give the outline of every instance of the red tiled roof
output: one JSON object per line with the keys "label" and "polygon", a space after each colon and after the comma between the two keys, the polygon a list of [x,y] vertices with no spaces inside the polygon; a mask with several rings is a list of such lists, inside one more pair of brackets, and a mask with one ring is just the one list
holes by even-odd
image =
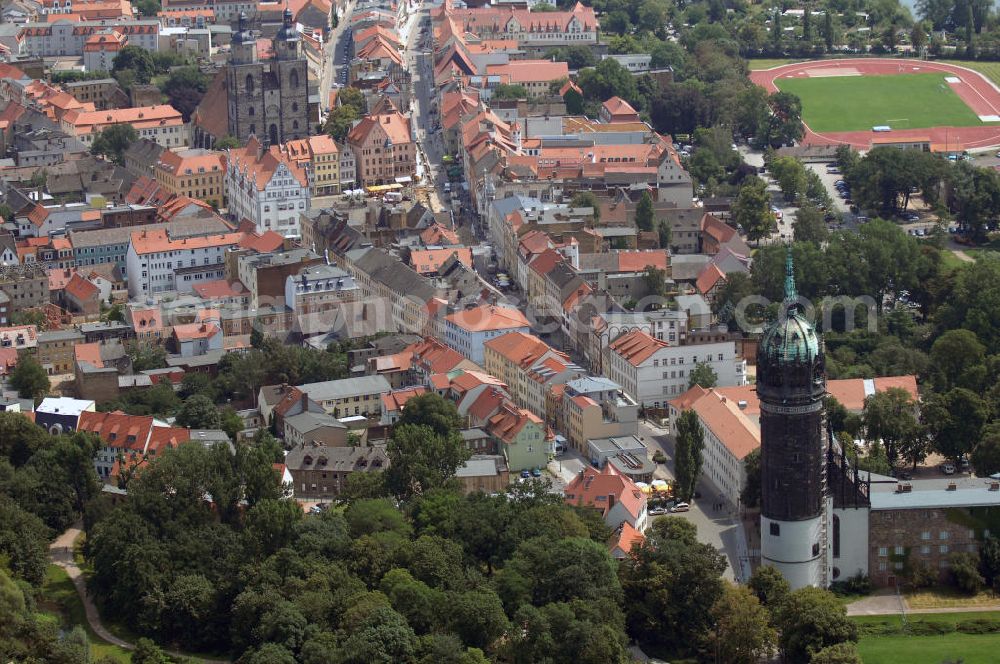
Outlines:
{"label": "red tiled roof", "polygon": [[79,302],[83,302],[99,296],[100,291],[98,287],[75,272],[65,287],[64,291],[67,296],[72,297]]}
{"label": "red tiled roof", "polygon": [[492,305],[482,305],[478,307],[457,312],[446,317],[447,321],[466,331],[474,332],[503,330],[507,329],[511,330],[522,327],[529,328],[531,324],[520,310]]}
{"label": "red tiled roof", "polygon": [[639,366],[659,350],[668,346],[667,342],[653,337],[643,330],[636,329],[625,334],[609,344],[609,349],[617,354],[634,366]]}
{"label": "red tiled roof", "polygon": [[384,409],[387,412],[391,412],[402,411],[408,401],[413,398],[428,392],[428,388],[421,386],[417,386],[394,391],[386,394],[381,395]]}
{"label": "red tiled roof", "polygon": [[153,416],[136,416],[128,415],[119,411],[111,412],[95,412],[85,411],[80,414],[77,426],[78,431],[96,434],[111,447],[130,450],[141,453],[145,452],[154,424]]}
{"label": "red tiled roof", "polygon": [[582,505],[594,508],[601,512],[602,516],[606,516],[611,504],[607,496],[614,496],[614,504],[622,504],[634,520],[638,518],[646,502],[646,498],[631,479],[618,473],[610,463],[600,470],[588,466],[564,488],[565,503],[569,505]]}

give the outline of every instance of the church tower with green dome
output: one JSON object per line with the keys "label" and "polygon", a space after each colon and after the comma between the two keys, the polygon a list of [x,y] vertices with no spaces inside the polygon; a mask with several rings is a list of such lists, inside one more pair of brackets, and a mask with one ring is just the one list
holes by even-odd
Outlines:
{"label": "church tower with green dome", "polygon": [[761,563],[778,568],[794,589],[807,586],[825,587],[829,584],[827,535],[832,506],[827,489],[827,444],[823,423],[823,401],[826,391],[823,351],[819,337],[797,302],[792,256],[789,249],[786,260],[785,296],[780,317],[766,329],[759,345],[757,360],[757,391],[760,402],[762,493],[761,526]]}

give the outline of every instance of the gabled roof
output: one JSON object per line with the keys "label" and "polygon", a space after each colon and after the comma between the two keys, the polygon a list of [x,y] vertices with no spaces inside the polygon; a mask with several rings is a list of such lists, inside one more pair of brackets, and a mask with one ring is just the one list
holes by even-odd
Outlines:
{"label": "gabled roof", "polygon": [[72,297],[78,301],[82,302],[99,296],[100,289],[90,281],[84,278],[78,273],[74,273],[66,285],[64,291],[68,297]]}
{"label": "gabled roof", "polygon": [[607,516],[612,504],[608,497],[613,496],[615,505],[621,504],[634,520],[638,518],[647,500],[639,488],[631,479],[619,473],[609,462],[601,470],[587,466],[564,488],[564,498],[567,505],[581,505],[594,508],[601,512],[602,516]]}
{"label": "gabled roof", "polygon": [[635,329],[623,335],[609,344],[608,348],[636,367],[640,366],[654,354],[669,345],[667,342],[653,337],[641,329]]}
{"label": "gabled roof", "polygon": [[110,412],[97,412],[85,411],[80,414],[77,426],[77,431],[97,434],[103,441],[116,448],[122,448],[140,453],[144,453],[154,426],[154,419],[150,416],[138,416],[128,415],[120,411]]}
{"label": "gabled roof", "polygon": [[703,424],[719,440],[736,459],[741,460],[760,446],[760,431],[758,426],[750,420],[737,403],[713,389],[708,390],[695,386],[671,402],[671,406],[680,410],[694,410]]}
{"label": "gabled roof", "polygon": [[414,397],[419,396],[428,392],[428,387],[417,386],[400,389],[381,396],[383,404],[383,409],[386,413],[391,412],[402,411],[408,401]]}
{"label": "gabled roof", "polygon": [[645,541],[644,535],[631,525],[628,521],[624,521],[618,530],[613,536],[611,546],[612,552],[619,551],[625,556],[629,555],[633,547],[640,545]]}
{"label": "gabled roof", "polygon": [[192,323],[188,324],[175,325],[172,332],[178,341],[192,341],[200,339],[210,339],[223,332],[217,325],[209,323]]}
{"label": "gabled roof", "polygon": [[506,443],[511,443],[526,426],[533,425],[544,431],[545,427],[541,419],[536,415],[525,409],[519,408],[509,402],[505,402],[498,413],[489,418],[486,426],[487,432],[496,438]]}
{"label": "gabled roof", "polygon": [[511,330],[523,327],[526,328],[530,327],[530,322],[519,310],[495,305],[482,305],[475,308],[453,313],[445,318],[448,322],[468,332],[494,331],[507,329]]}
{"label": "gabled roof", "polygon": [[696,288],[700,294],[707,295],[718,285],[720,281],[725,282],[726,276],[715,263],[709,263],[700,273],[696,281]]}

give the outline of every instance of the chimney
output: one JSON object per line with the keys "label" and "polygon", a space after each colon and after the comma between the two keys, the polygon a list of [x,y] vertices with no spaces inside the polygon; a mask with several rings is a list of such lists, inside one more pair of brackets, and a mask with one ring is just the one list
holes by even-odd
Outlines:
{"label": "chimney", "polygon": [[608,494],[608,504],[609,510],[613,508],[615,504],[615,495],[613,494]]}
{"label": "chimney", "polygon": [[306,393],[302,391],[301,396],[301,405],[303,413],[308,412],[308,397]]}

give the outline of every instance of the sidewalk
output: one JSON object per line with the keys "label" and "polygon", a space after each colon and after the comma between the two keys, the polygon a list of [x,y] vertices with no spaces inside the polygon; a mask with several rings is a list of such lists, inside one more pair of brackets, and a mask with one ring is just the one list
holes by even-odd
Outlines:
{"label": "sidewalk", "polygon": [[914,614],[962,613],[1000,611],[1000,604],[959,607],[950,607],[911,609],[904,596],[897,596],[895,592],[887,591],[880,592],[847,605],[847,616],[865,616]]}

